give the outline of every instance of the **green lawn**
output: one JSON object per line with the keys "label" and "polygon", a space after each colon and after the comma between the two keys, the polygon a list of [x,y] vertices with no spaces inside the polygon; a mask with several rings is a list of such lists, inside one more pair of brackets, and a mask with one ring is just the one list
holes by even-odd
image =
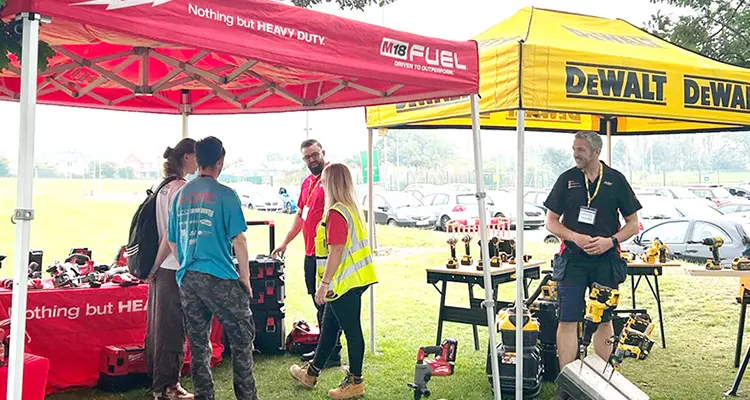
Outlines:
{"label": "green lawn", "polygon": [[[660,279],[666,324],[668,348],[662,349],[659,342],[648,360],[638,362],[628,359],[622,371],[654,399],[720,399],[722,392],[730,387],[736,371],[732,367],[739,307],[734,300],[737,289],[737,279],[693,278],[676,269]],[[411,394],[405,385],[413,379],[417,347],[434,344],[439,295],[433,288],[425,283],[424,266],[443,264],[448,253],[441,233],[378,226],[379,246],[395,248],[391,255],[376,258],[380,284],[375,287],[377,354],[367,353],[364,371],[369,399],[409,399]],[[95,197],[82,197],[81,181],[37,180],[35,194],[36,219],[32,225],[32,247],[45,250],[45,264],[64,257],[72,246],[87,246],[93,249],[95,258],[109,263],[116,249],[126,240],[128,224],[139,199],[115,201],[107,194],[143,192],[148,183],[141,182],[107,181],[99,183]],[[455,337],[459,342],[455,376],[433,379],[429,385],[435,399],[490,399],[491,391],[485,373],[486,328],[480,331],[482,350],[474,352],[470,326],[446,323],[443,337]],[[291,356],[256,359],[256,375],[262,399],[325,399],[327,390],[337,385],[343,374],[337,371],[326,371],[319,383],[319,388],[311,392],[301,389],[289,379],[286,368],[298,359]],[[314,310],[303,287],[301,239],[289,248],[287,262],[287,328],[298,319],[314,320]],[[52,400],[83,399],[148,399],[148,389],[114,395],[92,390],[82,390],[49,396]],[[226,362],[214,369],[219,399],[232,399],[231,363]],[[0,180],[0,215],[10,216],[15,206],[15,180]],[[0,254],[13,255],[14,225],[0,223]],[[252,254],[267,251],[267,233],[261,228],[253,228],[249,233]],[[248,219],[273,218],[278,224],[277,239],[285,233],[291,219],[286,215],[248,213]],[[555,249],[547,245],[528,244],[527,249],[536,259],[548,259]],[[645,284],[639,291],[639,307],[647,306],[654,317],[657,310]],[[468,297],[463,286],[455,285],[449,302],[464,306]],[[365,295],[363,322],[366,338],[369,334],[369,295]],[[515,291],[513,284],[501,287],[501,298],[510,299]],[[553,385],[545,384],[542,399],[549,399],[554,389]],[[630,306],[629,290],[622,290],[621,305]],[[12,258],[0,274],[11,275]],[[187,377],[184,385],[192,387]],[[659,339],[658,328],[653,337]],[[484,294],[477,289],[476,296]]]}

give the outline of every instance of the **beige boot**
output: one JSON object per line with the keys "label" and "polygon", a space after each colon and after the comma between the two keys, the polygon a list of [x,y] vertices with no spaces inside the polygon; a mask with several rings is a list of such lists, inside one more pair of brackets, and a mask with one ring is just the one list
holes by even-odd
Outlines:
{"label": "beige boot", "polygon": [[347,375],[339,387],[328,392],[328,396],[333,399],[338,400],[343,400],[356,398],[361,397],[365,395],[365,387],[363,382],[358,384],[354,383],[354,376],[347,371]]}
{"label": "beige boot", "polygon": [[309,389],[313,389],[317,382],[317,377],[307,374],[311,364],[310,363],[306,363],[301,367],[297,365],[292,365],[289,369],[291,376],[305,387]]}

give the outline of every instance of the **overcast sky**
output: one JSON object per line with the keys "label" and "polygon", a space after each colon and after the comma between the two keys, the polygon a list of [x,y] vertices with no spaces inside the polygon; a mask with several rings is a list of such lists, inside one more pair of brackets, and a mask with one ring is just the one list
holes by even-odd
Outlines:
{"label": "overcast sky", "polygon": [[[382,10],[376,6],[365,11],[341,11],[331,4],[318,5],[317,10],[376,24],[384,22],[387,27],[424,35],[456,40],[466,40],[508,17],[524,6],[534,6],[612,18],[621,18],[639,26],[643,25],[656,10],[666,6],[652,4],[647,0],[616,1],[612,0],[551,0],[547,1],[491,0],[398,0]],[[37,106],[36,153],[38,159],[59,150],[74,150],[120,161],[131,153],[160,155],[167,144],[175,144],[181,136],[181,120],[179,116],[169,116],[46,106]],[[229,156],[260,157],[271,151],[286,152],[304,138],[305,113],[222,116],[190,116],[190,136],[196,138],[213,135],[222,139],[228,148]],[[336,154],[349,155],[356,151],[365,150],[367,141],[363,108],[356,109],[310,112],[309,117],[312,136],[325,144],[330,155],[337,159]],[[0,155],[16,160],[17,155],[19,109],[17,103],[0,102]],[[514,138],[513,132],[489,132],[484,135],[484,156],[490,157],[507,149],[508,154],[514,150],[516,144],[501,145],[501,140]],[[527,136],[527,146],[542,143],[569,147],[569,135],[534,133]],[[467,154],[470,148],[470,131],[441,131],[454,142],[460,153]],[[156,141],[154,145],[144,146],[146,140]]]}

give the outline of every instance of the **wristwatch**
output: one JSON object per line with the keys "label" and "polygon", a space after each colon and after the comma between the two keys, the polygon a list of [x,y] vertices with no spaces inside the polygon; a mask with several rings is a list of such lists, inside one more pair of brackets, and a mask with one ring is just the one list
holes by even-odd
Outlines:
{"label": "wristwatch", "polygon": [[617,247],[619,243],[618,239],[614,236],[611,237],[613,248],[617,248]]}

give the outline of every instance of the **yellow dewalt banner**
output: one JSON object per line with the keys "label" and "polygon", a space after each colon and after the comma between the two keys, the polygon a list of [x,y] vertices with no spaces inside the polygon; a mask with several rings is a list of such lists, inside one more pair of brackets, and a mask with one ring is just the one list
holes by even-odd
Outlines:
{"label": "yellow dewalt banner", "polygon": [[[526,8],[476,37],[480,51],[480,107],[482,126],[488,128],[515,128],[515,109],[528,109],[526,126],[530,129],[572,131],[583,129],[602,130],[599,116],[617,118],[616,133],[660,133],[702,131],[750,128],[750,70],[723,64],[666,42],[622,20],[614,20],[533,8]],[[368,126],[429,125],[451,127],[470,126],[468,97],[367,108]]]}

